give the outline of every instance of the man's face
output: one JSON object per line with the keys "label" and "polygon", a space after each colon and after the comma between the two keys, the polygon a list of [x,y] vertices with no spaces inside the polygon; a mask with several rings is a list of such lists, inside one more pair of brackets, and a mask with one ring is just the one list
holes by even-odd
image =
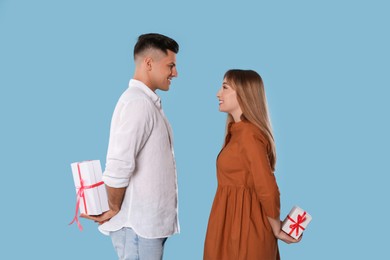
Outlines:
{"label": "man's face", "polygon": [[168,91],[171,83],[172,78],[177,77],[178,73],[176,67],[176,54],[168,49],[168,54],[166,55],[162,52],[156,57],[153,60],[152,70],[150,75],[152,83],[152,89],[159,89],[163,91]]}

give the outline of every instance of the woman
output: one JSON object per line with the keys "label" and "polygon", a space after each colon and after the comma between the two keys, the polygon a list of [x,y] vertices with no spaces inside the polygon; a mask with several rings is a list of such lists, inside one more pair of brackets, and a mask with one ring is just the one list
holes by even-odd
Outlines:
{"label": "woman", "polygon": [[287,243],[299,242],[288,235],[281,230],[280,211],[280,196],[274,173],[276,158],[275,146],[267,106],[264,88],[261,77],[253,70],[230,70],[225,73],[222,87],[217,94],[219,101],[219,111],[228,113],[225,142],[217,160],[217,172],[218,186],[210,215],[204,249],[204,260],[269,260],[280,259],[277,240],[280,239]]}

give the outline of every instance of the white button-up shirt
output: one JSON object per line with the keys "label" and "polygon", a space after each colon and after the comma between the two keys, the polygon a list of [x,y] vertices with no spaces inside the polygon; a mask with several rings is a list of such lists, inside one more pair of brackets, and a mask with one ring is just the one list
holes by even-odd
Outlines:
{"label": "white button-up shirt", "polygon": [[120,211],[109,221],[99,226],[99,230],[106,235],[123,227],[130,227],[140,236],[146,238],[156,238],[167,237],[179,232],[178,213],[178,195],[176,169],[173,150],[172,129],[162,110],[160,98],[142,82],[132,79],[129,83],[129,87],[121,96],[114,111],[111,124],[109,143],[105,170],[103,174],[103,180],[106,185],[116,188],[127,187]]}

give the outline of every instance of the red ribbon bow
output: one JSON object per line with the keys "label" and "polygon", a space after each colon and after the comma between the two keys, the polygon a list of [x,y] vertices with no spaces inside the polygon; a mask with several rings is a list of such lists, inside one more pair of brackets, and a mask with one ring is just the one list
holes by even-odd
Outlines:
{"label": "red ribbon bow", "polygon": [[89,189],[97,187],[105,183],[103,181],[96,183],[92,185],[88,185],[86,186],[84,185],[84,181],[81,177],[80,167],[79,164],[77,164],[79,177],[80,181],[80,187],[78,188],[76,206],[74,219],[68,224],[70,225],[76,222],[80,231],[83,229],[78,219],[78,212],[80,203],[80,199],[83,198],[85,213],[88,214],[87,210],[87,206],[86,204],[84,191],[85,189]]}
{"label": "red ribbon bow", "polygon": [[306,229],[302,226],[301,225],[305,220],[306,222],[306,212],[305,212],[301,215],[298,214],[297,221],[296,221],[289,216],[288,217],[289,220],[294,223],[289,226],[291,228],[291,232],[290,230],[289,235],[291,235],[294,231],[295,229],[296,233],[296,235],[297,237],[299,233],[299,229],[305,230]]}

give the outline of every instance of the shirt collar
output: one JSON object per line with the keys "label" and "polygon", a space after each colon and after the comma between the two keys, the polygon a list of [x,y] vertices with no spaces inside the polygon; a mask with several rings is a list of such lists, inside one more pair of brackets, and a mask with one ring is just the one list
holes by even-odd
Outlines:
{"label": "shirt collar", "polygon": [[160,110],[161,108],[161,101],[160,97],[147,86],[147,85],[140,81],[139,80],[131,79],[129,82],[129,87],[135,87],[143,91],[154,103]]}

